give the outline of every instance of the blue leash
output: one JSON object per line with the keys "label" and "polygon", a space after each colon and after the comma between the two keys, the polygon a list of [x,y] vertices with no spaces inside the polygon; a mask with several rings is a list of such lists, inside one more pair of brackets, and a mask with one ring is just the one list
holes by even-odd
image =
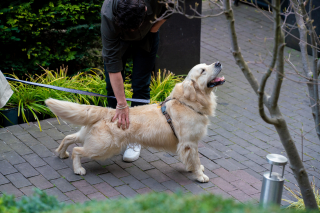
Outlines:
{"label": "blue leash", "polygon": [[[26,81],[14,79],[15,78],[6,77],[7,80],[19,82],[31,85],[43,87],[51,89],[59,90],[61,91],[73,93],[78,94],[88,95],[93,96],[109,98],[117,98],[113,96],[107,96],[91,92],[84,91],[80,90],[73,89],[60,87],[56,86],[49,85],[37,83]],[[126,98],[127,101],[130,101],[144,103],[150,103],[150,100],[140,99],[138,99]]]}

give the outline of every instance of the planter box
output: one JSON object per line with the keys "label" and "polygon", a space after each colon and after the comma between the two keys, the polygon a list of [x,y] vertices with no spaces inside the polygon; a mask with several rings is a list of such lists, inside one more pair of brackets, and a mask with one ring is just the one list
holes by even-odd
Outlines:
{"label": "planter box", "polygon": [[[164,24],[160,29],[160,41],[158,53],[157,52],[158,57],[156,61],[156,66],[155,71],[166,69],[176,74],[187,74],[193,66],[200,63],[201,22],[201,19],[189,19],[182,15],[178,14],[173,14]],[[195,6],[196,1],[199,5],[198,8],[198,12],[201,13],[202,4],[202,0],[186,0],[187,10],[187,14],[193,14],[193,12],[189,9],[189,5]]]}
{"label": "planter box", "polygon": [[[4,127],[13,125],[17,125],[18,123],[18,107],[6,110],[0,110],[0,112],[3,114],[1,115],[0,113],[0,126]],[[6,120],[9,119],[10,121]]]}

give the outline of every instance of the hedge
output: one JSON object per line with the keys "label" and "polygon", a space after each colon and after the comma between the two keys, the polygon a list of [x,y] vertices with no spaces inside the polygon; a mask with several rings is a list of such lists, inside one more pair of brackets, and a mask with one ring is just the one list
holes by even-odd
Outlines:
{"label": "hedge", "polygon": [[[55,1],[41,0],[20,0],[14,1],[8,0],[4,0],[0,2],[0,70],[5,73],[10,73],[15,72],[16,75],[22,76],[26,73],[34,73],[42,69],[37,64],[47,68],[55,69],[64,64],[69,66],[69,70],[86,70],[92,67],[97,67],[95,63],[101,63],[100,21],[101,23],[100,12],[103,0],[59,0]],[[95,54],[92,53],[92,48],[98,48]]]}
{"label": "hedge", "polygon": [[307,212],[311,213],[311,211],[298,211],[290,209],[281,209],[277,207],[266,209],[262,209],[257,205],[249,203],[243,204],[231,199],[224,199],[221,197],[210,194],[195,195],[178,193],[177,194],[157,193],[152,193],[143,195],[139,195],[133,198],[125,199],[99,201],[90,201],[83,204],[78,204],[66,205],[59,203],[56,199],[46,195],[45,192],[37,191],[36,194],[30,197],[24,197],[18,201],[15,201],[13,197],[5,195],[0,198],[0,212],[15,213],[21,212],[28,213],[53,212],[70,213],[94,213],[109,212],[126,213],[130,212],[139,213],[146,212],[155,213],[173,212],[176,213],[193,213],[197,212],[206,213],[268,213],[280,213]]}

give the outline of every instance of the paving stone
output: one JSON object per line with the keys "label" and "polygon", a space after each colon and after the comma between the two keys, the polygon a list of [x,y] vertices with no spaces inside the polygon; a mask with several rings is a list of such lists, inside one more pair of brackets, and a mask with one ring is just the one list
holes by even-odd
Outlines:
{"label": "paving stone", "polygon": [[40,129],[36,129],[31,131],[28,130],[31,135],[36,138],[44,137],[48,135],[43,131],[40,131]]}
{"label": "paving stone", "polygon": [[93,185],[95,188],[106,196],[110,198],[110,197],[114,197],[119,195],[121,194],[108,184],[104,182],[102,183],[101,183]]}
{"label": "paving stone", "polygon": [[234,175],[244,181],[250,184],[259,183],[260,181],[260,180],[251,175],[245,171],[243,170],[235,170],[237,171],[232,171],[231,174]]}
{"label": "paving stone", "polygon": [[90,194],[86,196],[88,197],[92,200],[103,201],[101,200],[106,200],[107,198],[101,193],[99,192],[95,192],[97,193]]}
{"label": "paving stone", "polygon": [[51,183],[58,188],[61,192],[65,193],[66,192],[75,190],[76,188],[71,184],[64,178],[59,178],[57,179],[51,180]]}
{"label": "paving stone", "polygon": [[154,169],[154,166],[153,166],[146,161],[142,158],[139,158],[139,159],[133,162],[133,164],[137,166],[139,168],[144,171],[147,170]]}
{"label": "paving stone", "polygon": [[25,187],[18,189],[24,193],[24,195],[29,196],[30,196],[34,194],[34,190],[37,188],[34,186],[29,186]]}
{"label": "paving stone", "polygon": [[229,150],[226,152],[224,153],[229,157],[230,157],[239,162],[245,161],[249,159],[243,155],[240,154],[235,151],[231,150]]}
{"label": "paving stone", "polygon": [[[194,179],[194,183],[201,187],[201,188],[205,189],[210,188],[214,186],[214,184],[210,181],[206,183],[201,183],[195,180]],[[209,179],[214,179],[212,178],[211,178]]]}
{"label": "paving stone", "polygon": [[234,175],[232,175],[234,174],[230,172],[223,168],[221,168],[213,170],[213,172],[225,180],[229,182],[232,182],[240,179],[240,178]]}
{"label": "paving stone", "polygon": [[52,157],[41,158],[45,161],[50,165],[53,169],[58,170],[66,168],[68,168],[68,167],[59,157],[51,156]]}
{"label": "paving stone", "polygon": [[20,135],[16,137],[18,138],[25,144],[30,147],[30,146],[34,146],[35,145],[40,144],[39,141],[38,141],[33,137],[29,134],[22,134],[24,135]]}
{"label": "paving stone", "polygon": [[232,144],[234,145],[230,145],[229,148],[233,150],[242,155],[245,155],[251,152],[246,149],[236,144]]}
{"label": "paving stone", "polygon": [[[103,166],[105,166],[110,165],[115,163],[110,159],[106,159],[102,161],[98,161],[96,162]],[[121,162],[126,163],[126,162],[121,161]],[[129,166],[131,166],[133,165],[130,163],[128,163],[132,165]]]}
{"label": "paving stone", "polygon": [[97,191],[97,189],[96,189],[92,186],[86,181],[85,180],[81,180],[79,181],[73,182],[72,184],[79,190],[86,195],[94,193],[98,192]]}
{"label": "paving stone", "polygon": [[41,157],[43,158],[46,157],[54,156],[54,154],[48,149],[43,145],[41,144],[37,144],[39,145],[31,146],[30,147],[31,149]]}
{"label": "paving stone", "polygon": [[22,156],[24,155],[33,153],[33,151],[23,143],[19,142],[17,143],[9,144],[10,147],[15,151]]}
{"label": "paving stone", "polygon": [[58,148],[59,144],[54,140],[50,137],[48,136],[43,137],[37,138],[38,141],[49,149]]}
{"label": "paving stone", "polygon": [[142,180],[150,177],[150,176],[138,168],[139,167],[133,166],[135,167],[131,167],[126,169],[125,170],[137,179],[140,180]]}
{"label": "paving stone", "polygon": [[164,163],[165,162],[158,160],[160,161],[155,161],[150,163],[163,173],[166,174],[172,172],[176,172],[176,170],[168,165]]}
{"label": "paving stone", "polygon": [[1,185],[11,182],[6,178],[5,178],[0,172],[0,185]]}
{"label": "paving stone", "polygon": [[146,187],[141,189],[135,190],[140,194],[146,194],[152,192],[153,192],[150,188]]}
{"label": "paving stone", "polygon": [[247,195],[251,195],[259,193],[259,190],[258,190],[251,186],[249,184],[242,180],[237,180],[230,183],[235,186],[243,192],[247,194]]}
{"label": "paving stone", "polygon": [[167,176],[181,185],[187,185],[192,183],[192,181],[187,178],[180,173],[179,174],[176,170],[175,172],[168,173],[166,174]]}
{"label": "paving stone", "polygon": [[105,174],[99,175],[99,177],[109,184],[114,187],[117,186],[123,185],[124,183],[124,182],[117,178],[113,175],[110,173]]}
{"label": "paving stone", "polygon": [[144,160],[148,162],[152,162],[160,159],[159,158],[158,156],[153,154],[148,150],[143,148],[144,149],[141,149],[140,157],[144,159]]}
{"label": "paving stone", "polygon": [[18,189],[10,183],[8,184],[0,185],[0,192],[5,193],[11,195],[16,195],[14,196],[19,197],[23,195],[23,193]]}
{"label": "paving stone", "polygon": [[64,134],[60,132],[56,129],[52,128],[53,129],[47,129],[42,131],[45,133],[55,140],[60,140],[64,138],[65,136]]}
{"label": "paving stone", "polygon": [[41,173],[41,175],[47,179],[48,180],[50,180],[55,179],[60,177],[61,175],[54,170],[53,168],[48,165],[40,167],[38,167],[36,169],[37,171]]}
{"label": "paving stone", "polygon": [[[86,169],[87,173],[86,175],[94,174],[95,175],[103,174],[108,172],[108,168],[107,170],[106,166],[101,166],[98,162],[94,161],[89,161],[91,162],[83,163],[82,166]],[[73,169],[73,166],[72,167]]]}
{"label": "paving stone", "polygon": [[229,194],[218,187],[213,187],[206,189],[209,193],[211,193],[215,195],[221,196],[226,199],[231,197],[231,195],[229,195]]}
{"label": "paving stone", "polygon": [[0,154],[7,152],[12,150],[4,141],[0,141]]}
{"label": "paving stone", "polygon": [[205,193],[206,191],[201,188],[201,187],[194,183],[190,183],[192,184],[185,185],[184,187],[189,190],[192,194],[196,194]]}
{"label": "paving stone", "polygon": [[171,180],[170,178],[157,169],[152,169],[147,171],[145,172],[160,183]]}
{"label": "paving stone", "polygon": [[82,180],[82,177],[80,175],[76,175],[73,170],[69,168],[64,168],[66,169],[62,169],[57,171],[60,175],[64,177],[69,181],[71,182],[72,181]]}
{"label": "paving stone", "polygon": [[[66,195],[61,192],[58,188],[54,187],[52,188],[46,189],[45,191],[48,195],[56,197],[58,201],[63,202],[61,201],[65,201],[69,199]],[[79,197],[75,200],[81,200],[80,196],[77,194]]]}
{"label": "paving stone", "polygon": [[124,196],[128,198],[133,197],[138,194],[132,189],[128,186],[126,185],[122,185],[124,186],[119,186],[114,188],[118,191]]}
{"label": "paving stone", "polygon": [[226,159],[219,159],[215,160],[216,161],[214,162],[218,164],[227,170],[230,171],[232,171],[240,169],[239,167],[231,163],[230,160]]}
{"label": "paving stone", "polygon": [[217,178],[215,178],[211,180],[210,181],[214,184],[221,189],[226,192],[228,192],[236,190],[236,187],[233,185],[229,183],[223,179],[219,177]]}
{"label": "paving stone", "polygon": [[156,155],[164,162],[168,164],[171,164],[179,162],[178,160],[173,157],[169,154],[165,152],[159,152],[154,154]]}
{"label": "paving stone", "polygon": [[118,178],[124,177],[129,175],[129,173],[122,169],[122,168],[115,164],[111,164],[113,165],[106,166],[106,169],[112,173],[112,174]]}
{"label": "paving stone", "polygon": [[24,134],[28,133],[23,129],[23,128],[18,125],[12,125],[14,126],[9,126],[5,128],[10,131],[10,132],[16,136]]}
{"label": "paving stone", "polygon": [[19,172],[9,163],[7,162],[9,161],[4,160],[2,161],[0,161],[0,172],[4,175],[10,174],[12,173]]}
{"label": "paving stone", "polygon": [[14,166],[15,168],[27,178],[38,175],[39,174],[30,164],[26,162],[27,163],[18,164]]}
{"label": "paving stone", "polygon": [[46,161],[45,163],[38,155],[34,154],[30,154],[28,155],[24,155],[23,158],[34,167],[36,167],[34,168],[42,166],[46,165]]}
{"label": "paving stone", "polygon": [[153,178],[149,178],[147,179],[141,180],[141,182],[153,190],[157,192],[160,192],[165,190],[168,189],[154,179]]}
{"label": "paving stone", "polygon": [[202,165],[209,170],[211,170],[211,171],[215,169],[220,168],[221,166],[217,164],[211,160],[210,160],[206,158],[201,158],[200,160]]}
{"label": "paving stone", "polygon": [[246,202],[250,200],[252,200],[252,198],[248,195],[247,195],[243,192],[240,190],[236,190],[232,191],[228,192],[228,193],[241,202]]}
{"label": "paving stone", "polygon": [[83,177],[87,182],[91,184],[95,184],[99,183],[104,182],[99,176],[92,173],[88,173],[84,176]]}
{"label": "paving stone", "polygon": [[132,176],[131,175],[126,177],[121,178],[121,180],[130,186],[130,188],[134,189],[135,190],[140,189],[145,187],[145,185]]}
{"label": "paving stone", "polygon": [[45,189],[53,187],[53,185],[47,180],[42,176],[40,175],[38,176],[37,176],[29,178],[29,181],[33,184],[38,188],[42,190]]}
{"label": "paving stone", "polygon": [[243,164],[247,166],[249,168],[253,170],[254,170],[254,171],[259,173],[260,172],[266,171],[266,169],[254,162],[250,160],[246,161],[240,163]]}
{"label": "paving stone", "polygon": [[169,189],[173,192],[181,192],[186,193],[187,191],[186,189],[181,186],[181,185],[176,182],[172,180],[170,180],[168,181],[162,182],[162,186],[163,185],[168,189]]}
{"label": "paving stone", "polygon": [[25,178],[22,174],[18,173],[12,173],[14,174],[10,174],[5,177],[16,187],[19,188],[27,186],[32,185],[29,181],[29,180]]}
{"label": "paving stone", "polygon": [[22,157],[15,152],[13,151],[9,151],[11,152],[7,152],[1,155],[13,165],[18,164],[26,162],[25,161]]}
{"label": "paving stone", "polygon": [[220,158],[222,157],[213,150],[205,147],[202,147],[197,150],[201,153],[201,154],[205,156],[211,160],[215,160]]}
{"label": "paving stone", "polygon": [[10,145],[11,144],[18,143],[20,142],[19,139],[18,139],[13,135],[10,133],[1,133],[1,140],[5,142],[5,143]]}

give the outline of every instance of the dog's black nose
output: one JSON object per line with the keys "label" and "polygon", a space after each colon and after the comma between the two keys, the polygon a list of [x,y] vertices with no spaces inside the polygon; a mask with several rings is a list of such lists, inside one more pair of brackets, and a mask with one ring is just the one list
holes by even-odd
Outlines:
{"label": "dog's black nose", "polygon": [[215,67],[221,67],[221,63],[219,61],[215,63]]}

